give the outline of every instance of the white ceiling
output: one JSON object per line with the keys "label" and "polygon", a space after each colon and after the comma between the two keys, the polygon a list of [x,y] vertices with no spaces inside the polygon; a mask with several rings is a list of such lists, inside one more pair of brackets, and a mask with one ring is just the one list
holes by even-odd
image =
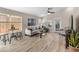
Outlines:
{"label": "white ceiling", "polygon": [[[48,14],[47,11],[49,7],[3,7],[5,8],[18,11],[21,12],[30,14],[41,17],[47,15]],[[61,11],[65,9],[65,7],[51,7],[53,8],[52,11],[59,12],[57,11]]]}

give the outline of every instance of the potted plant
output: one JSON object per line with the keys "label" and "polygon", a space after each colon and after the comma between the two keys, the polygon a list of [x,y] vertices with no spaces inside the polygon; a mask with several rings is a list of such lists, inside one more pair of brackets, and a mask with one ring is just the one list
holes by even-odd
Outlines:
{"label": "potted plant", "polygon": [[68,38],[69,42],[69,51],[75,52],[79,51],[79,33],[77,32],[72,32]]}

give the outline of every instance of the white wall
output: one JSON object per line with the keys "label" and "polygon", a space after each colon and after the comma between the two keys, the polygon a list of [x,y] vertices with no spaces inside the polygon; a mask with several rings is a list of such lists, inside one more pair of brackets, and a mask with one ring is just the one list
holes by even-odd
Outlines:
{"label": "white wall", "polygon": [[76,20],[78,16],[79,18],[79,8],[77,7],[73,8],[66,8],[65,10],[58,12],[54,14],[50,14],[44,17],[44,21],[46,18],[46,21],[51,22],[55,20],[57,18],[59,18],[61,22],[62,26],[61,24],[61,28],[65,29],[66,28],[71,26],[71,15],[73,15],[73,19],[74,23],[73,21],[74,25],[73,23],[74,29],[75,31],[76,29]]}

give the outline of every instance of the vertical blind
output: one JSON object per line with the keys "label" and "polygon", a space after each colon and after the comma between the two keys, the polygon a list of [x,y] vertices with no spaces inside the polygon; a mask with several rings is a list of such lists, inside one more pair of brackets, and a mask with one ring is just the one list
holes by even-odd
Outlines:
{"label": "vertical blind", "polygon": [[0,33],[3,33],[8,32],[11,27],[11,25],[14,25],[17,30],[22,30],[22,17],[18,16],[14,16],[10,15],[12,16],[5,14],[0,14]]}

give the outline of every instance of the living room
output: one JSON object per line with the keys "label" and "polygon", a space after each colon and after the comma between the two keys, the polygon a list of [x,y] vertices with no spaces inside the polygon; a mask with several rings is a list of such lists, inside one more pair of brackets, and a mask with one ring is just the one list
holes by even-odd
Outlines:
{"label": "living room", "polygon": [[[78,14],[79,12],[79,8],[77,7],[72,7],[74,8],[68,7],[0,7],[0,40],[1,38],[0,45],[0,51],[3,52],[1,51],[10,52],[16,52],[14,51],[21,52],[56,52],[54,51],[59,52],[63,52],[70,51],[66,48],[70,46],[67,45],[68,42],[66,42],[66,35],[65,37],[66,33],[66,30],[71,29],[71,27],[73,27],[72,29],[78,31],[79,27],[78,22],[79,22],[78,20],[79,14]],[[71,24],[72,23],[74,24]]]}

